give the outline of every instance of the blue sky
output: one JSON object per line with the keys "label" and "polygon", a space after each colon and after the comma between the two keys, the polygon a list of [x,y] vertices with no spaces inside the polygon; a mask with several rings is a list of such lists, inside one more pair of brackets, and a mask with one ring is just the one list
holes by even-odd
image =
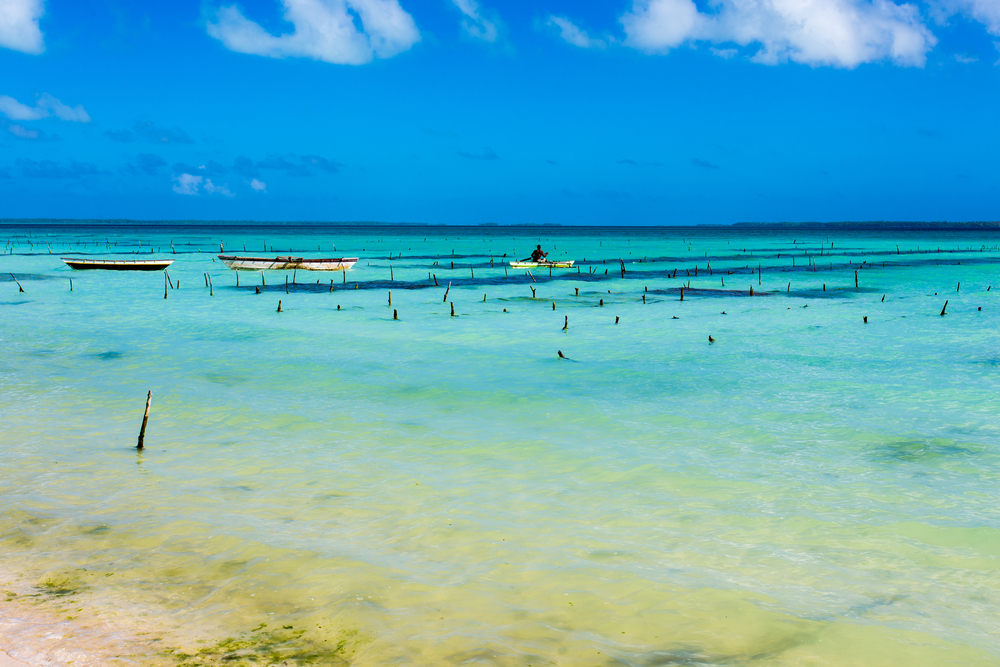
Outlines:
{"label": "blue sky", "polygon": [[0,0],[0,145],[0,217],[414,221],[433,223],[694,224],[762,220],[1000,220],[1000,0],[937,0],[916,4],[858,0],[630,0],[611,2],[452,0],[220,0],[160,2]]}

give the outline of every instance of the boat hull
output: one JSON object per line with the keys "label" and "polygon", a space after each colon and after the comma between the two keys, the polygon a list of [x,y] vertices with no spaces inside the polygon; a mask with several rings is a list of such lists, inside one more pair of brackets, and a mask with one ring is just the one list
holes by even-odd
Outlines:
{"label": "boat hull", "polygon": [[345,271],[349,269],[357,262],[359,258],[318,258],[314,259],[288,256],[271,258],[259,257],[246,257],[227,255],[217,255],[230,269],[258,271],[267,270],[299,270],[322,271]]}
{"label": "boat hull", "polygon": [[512,268],[524,269],[537,268],[572,268],[575,260],[569,260],[565,261],[538,262],[528,261],[523,262],[513,261],[509,263]]}
{"label": "boat hull", "polygon": [[171,265],[174,260],[99,260],[60,258],[74,270],[103,270],[126,271],[162,271]]}

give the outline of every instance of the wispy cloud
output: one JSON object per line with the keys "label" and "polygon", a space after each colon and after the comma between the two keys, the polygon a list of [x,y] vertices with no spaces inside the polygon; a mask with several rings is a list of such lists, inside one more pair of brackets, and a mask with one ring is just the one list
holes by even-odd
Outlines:
{"label": "wispy cloud", "polygon": [[204,185],[204,190],[209,193],[221,194],[221,195],[229,197],[234,197],[234,195],[228,188],[228,183],[221,186],[216,186],[210,179],[206,179]]}
{"label": "wispy cloud", "polygon": [[338,173],[342,165],[341,164],[316,155],[303,155],[299,158],[303,164],[328,173]]}
{"label": "wispy cloud", "polygon": [[102,173],[94,164],[78,162],[71,160],[65,165],[49,160],[42,160],[38,161],[27,159],[19,159],[15,162],[25,176],[36,178],[78,178],[89,175],[97,175]]}
{"label": "wispy cloud", "polygon": [[45,49],[43,35],[39,26],[39,20],[44,14],[44,0],[3,0],[0,4],[0,47],[35,55],[43,53]]}
{"label": "wispy cloud", "polygon": [[729,48],[719,49],[714,47],[710,47],[710,52],[719,57],[727,60],[732,58],[738,54],[738,50],[734,48]]}
{"label": "wispy cloud", "polygon": [[288,154],[286,155],[271,155],[255,163],[252,159],[246,156],[239,156],[233,161],[232,169],[240,175],[248,178],[255,177],[263,170],[271,170],[282,171],[289,175],[303,177],[312,176],[317,172],[338,173],[344,164],[316,155],[302,155]]}
{"label": "wispy cloud", "polygon": [[253,178],[250,183],[250,186],[254,191],[262,193],[266,192],[266,183],[263,182],[255,178]]}
{"label": "wispy cloud", "polygon": [[186,163],[176,163],[171,167],[175,173],[185,172],[190,173],[198,173],[198,172],[214,174],[223,174],[227,172],[228,168],[217,162],[209,160],[205,164],[198,166],[191,165]]}
{"label": "wispy cloud", "polygon": [[178,127],[169,128],[157,125],[150,121],[136,121],[133,126],[133,132],[140,137],[151,143],[167,144],[171,143],[178,144],[193,144],[194,142],[187,133]]}
{"label": "wispy cloud", "polygon": [[602,39],[596,39],[589,36],[588,33],[574,24],[568,18],[550,15],[546,25],[558,28],[560,32],[560,37],[565,41],[575,46],[583,48],[605,48],[607,45],[607,41]]}
{"label": "wispy cloud", "polygon": [[200,186],[203,180],[202,176],[183,173],[178,176],[173,176],[174,184],[172,187],[173,191],[182,195],[198,195]]}
{"label": "wispy cloud", "polygon": [[492,43],[497,41],[499,34],[498,28],[500,23],[497,17],[486,18],[483,11],[475,0],[452,0],[453,4],[463,13],[462,26],[463,30],[471,37]]}
{"label": "wispy cloud", "polygon": [[619,159],[615,162],[622,165],[637,167],[641,166],[646,167],[652,166],[655,167],[661,167],[665,165],[661,162],[655,161],[647,161],[639,162],[632,159],[627,158],[623,159]]}
{"label": "wispy cloud", "polygon": [[471,152],[458,150],[457,154],[463,158],[477,160],[498,160],[499,156],[489,147],[485,147],[479,151]]}
{"label": "wispy cloud", "polygon": [[692,165],[700,168],[709,169],[718,169],[719,166],[708,161],[698,158],[694,158],[690,161]]}
{"label": "wispy cloud", "polygon": [[955,54],[954,59],[958,62],[964,64],[970,64],[979,61],[979,58],[972,56],[967,56],[960,54]]}
{"label": "wispy cloud", "polygon": [[[789,61],[815,66],[855,67],[863,63],[886,60],[902,66],[924,66],[928,52],[938,41],[923,23],[919,9],[913,4],[896,4],[888,0],[818,0],[803,3],[796,0],[720,0],[710,13],[701,12],[693,0],[633,0],[632,8],[620,18],[626,34],[625,44],[649,53],[662,53],[688,42],[734,43],[743,46],[754,44],[761,45],[751,61],[771,65]],[[969,2],[996,5],[995,0],[968,0]]]}
{"label": "wispy cloud", "polygon": [[48,93],[42,93],[34,106],[28,106],[9,96],[0,95],[0,113],[3,113],[13,120],[25,120],[29,121],[38,120],[54,116],[66,121],[75,122],[89,123],[92,119],[82,106],[70,107]]}
{"label": "wispy cloud", "polygon": [[136,156],[136,158],[125,166],[125,171],[134,175],[156,175],[159,169],[168,163],[158,155],[142,153]]}
{"label": "wispy cloud", "polygon": [[49,135],[40,129],[24,127],[18,124],[11,124],[7,126],[7,131],[19,139],[31,141],[56,141],[61,138],[57,135]]}
{"label": "wispy cloud", "polygon": [[376,58],[388,58],[408,49],[420,40],[420,34],[411,16],[401,8],[397,0],[284,0],[284,20],[295,26],[293,32],[276,36],[269,33],[257,23],[246,18],[236,5],[219,8],[207,23],[207,32],[231,51],[275,58],[304,57],[336,64],[365,64]]}

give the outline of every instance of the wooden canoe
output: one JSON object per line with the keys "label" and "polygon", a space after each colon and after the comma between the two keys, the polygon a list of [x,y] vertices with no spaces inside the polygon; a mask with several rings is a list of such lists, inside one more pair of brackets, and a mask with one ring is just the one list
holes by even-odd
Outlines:
{"label": "wooden canoe", "polygon": [[104,270],[127,271],[162,271],[172,264],[174,260],[128,260],[94,259],[60,258],[74,270]]}
{"label": "wooden canoe", "polygon": [[245,270],[294,270],[331,271],[345,271],[349,269],[357,262],[359,258],[307,258],[287,256],[277,256],[272,258],[225,255],[217,255],[230,269]]}

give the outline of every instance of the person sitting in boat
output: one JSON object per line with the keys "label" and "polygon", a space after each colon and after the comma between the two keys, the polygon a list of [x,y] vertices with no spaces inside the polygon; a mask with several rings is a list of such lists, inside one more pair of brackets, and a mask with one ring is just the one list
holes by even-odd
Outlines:
{"label": "person sitting in boat", "polygon": [[542,262],[546,261],[547,253],[542,251],[540,244],[537,245],[535,250],[532,251],[531,256],[531,261],[538,262]]}

